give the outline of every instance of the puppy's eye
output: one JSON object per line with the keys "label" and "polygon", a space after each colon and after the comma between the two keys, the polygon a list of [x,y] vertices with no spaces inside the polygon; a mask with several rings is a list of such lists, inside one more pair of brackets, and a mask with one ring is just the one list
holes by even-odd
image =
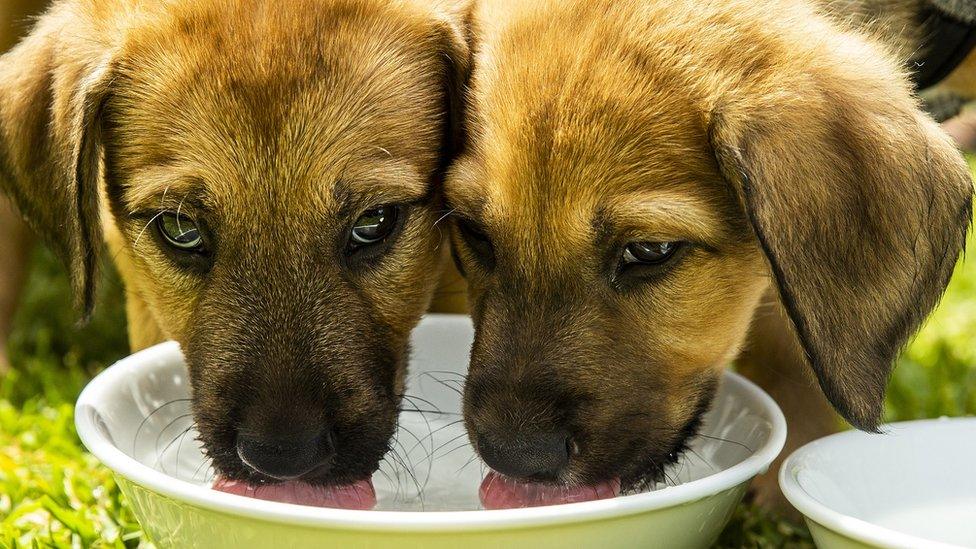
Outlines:
{"label": "puppy's eye", "polygon": [[621,263],[624,265],[639,264],[648,265],[659,265],[664,263],[671,259],[685,243],[681,242],[632,242],[625,246],[622,253]]}
{"label": "puppy's eye", "polygon": [[663,275],[675,266],[690,247],[689,243],[680,241],[663,242],[651,241],[628,242],[619,253],[613,279],[620,289],[624,289],[631,283],[653,280]]}
{"label": "puppy's eye", "polygon": [[491,241],[487,235],[479,228],[471,222],[460,218],[457,223],[460,234],[468,246],[484,267],[491,268],[494,264],[495,259],[493,246]]}
{"label": "puppy's eye", "polygon": [[348,243],[351,250],[376,244],[381,242],[391,234],[396,226],[399,213],[399,207],[390,205],[384,205],[366,211],[355,221],[351,229]]}
{"label": "puppy's eye", "polygon": [[185,215],[172,212],[166,212],[159,215],[156,221],[157,228],[167,245],[177,250],[187,252],[198,252],[203,249],[204,244],[200,228],[193,219]]}

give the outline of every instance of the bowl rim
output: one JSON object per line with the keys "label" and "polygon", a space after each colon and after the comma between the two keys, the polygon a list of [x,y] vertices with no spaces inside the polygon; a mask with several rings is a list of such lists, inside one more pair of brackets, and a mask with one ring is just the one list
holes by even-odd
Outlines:
{"label": "bowl rim", "polygon": [[[861,431],[849,430],[824,437],[813,441],[797,449],[784,460],[778,474],[779,485],[788,501],[809,520],[829,530],[860,542],[893,549],[915,549],[919,547],[925,547],[933,549],[965,549],[961,546],[927,539],[901,532],[837,511],[813,497],[802,487],[797,478],[805,460],[810,455],[828,449],[832,446],[842,445],[846,439],[861,437],[870,434]],[[928,428],[931,424],[968,423],[976,425],[976,417],[940,417],[942,418],[914,420],[884,424],[878,428],[883,432],[890,429],[898,430],[902,432]]]}
{"label": "bowl rim", "polygon": [[75,422],[79,437],[88,450],[117,475],[132,483],[165,497],[214,512],[297,526],[383,532],[419,532],[477,530],[495,530],[544,526],[625,516],[692,502],[723,492],[746,482],[756,475],[766,470],[782,449],[786,435],[785,418],[776,403],[761,389],[738,374],[726,370],[722,383],[732,383],[760,410],[768,416],[771,430],[767,441],[744,460],[720,472],[701,479],[655,491],[602,500],[522,509],[458,511],[364,511],[312,507],[260,500],[219,492],[168,476],[128,456],[113,444],[97,429],[87,408],[98,409],[93,403],[104,402],[103,396],[124,379],[153,368],[160,368],[178,357],[182,360],[178,344],[171,341],[148,348],[120,360],[93,378],[78,398],[75,409]]}

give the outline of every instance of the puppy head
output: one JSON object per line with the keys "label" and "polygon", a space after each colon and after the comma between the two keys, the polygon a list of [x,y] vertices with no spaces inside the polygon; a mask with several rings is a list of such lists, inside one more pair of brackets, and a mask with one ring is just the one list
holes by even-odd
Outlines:
{"label": "puppy head", "polygon": [[[449,178],[445,195],[458,220],[453,235],[455,254],[468,279],[477,333],[465,396],[466,420],[474,443],[489,466],[515,477],[589,485],[620,477],[626,487],[653,479],[694,432],[724,366],[736,355],[763,291],[772,282],[786,305],[811,364],[832,403],[857,427],[876,425],[888,372],[897,350],[938,299],[960,250],[969,221],[971,186],[965,164],[936,126],[918,111],[906,85],[884,53],[810,13],[793,20],[737,2],[681,3],[667,8],[592,8],[586,1],[565,9],[499,8],[474,20],[483,45],[475,59],[470,120],[472,141]],[[715,28],[715,39],[697,31]]]}
{"label": "puppy head", "polygon": [[[166,336],[181,342],[189,365],[195,419],[205,447],[222,476],[252,482],[299,477],[310,482],[339,483],[368,477],[376,467],[393,432],[400,400],[409,333],[428,303],[436,275],[440,235],[435,225],[440,207],[435,189],[453,133],[449,114],[467,54],[458,25],[426,4],[366,0],[346,2],[307,1],[279,11],[273,2],[175,2],[106,22],[107,14],[70,12],[49,15],[38,31],[47,41],[59,41],[57,21],[112,35],[114,42],[101,47],[103,74],[88,72],[91,62],[81,44],[46,44],[39,35],[3,61],[6,69],[39,88],[69,85],[24,63],[46,55],[54,72],[72,62],[79,135],[49,146],[81,147],[80,159],[60,177],[72,187],[47,191],[63,201],[63,219],[88,231],[84,241],[70,231],[52,230],[53,237],[67,239],[66,254],[82,287],[90,287],[97,209],[92,205],[99,147],[104,151],[104,205],[128,290],[143,301]],[[7,125],[24,132],[43,131],[43,121],[13,110],[3,114]],[[43,211],[41,194],[29,195],[31,180],[12,178],[27,210]],[[61,105],[37,105],[37,112],[60,123]],[[11,138],[7,147],[24,147],[24,166],[45,161]]]}

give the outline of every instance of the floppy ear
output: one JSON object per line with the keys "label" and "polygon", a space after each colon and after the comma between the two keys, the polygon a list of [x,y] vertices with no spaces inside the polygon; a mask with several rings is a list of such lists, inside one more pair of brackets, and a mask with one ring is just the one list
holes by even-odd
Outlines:
{"label": "floppy ear", "polygon": [[780,296],[823,391],[837,410],[855,427],[875,430],[882,408],[885,389],[896,355],[941,297],[963,246],[971,218],[972,181],[964,160],[938,126],[918,109],[906,83],[892,65],[868,56],[834,57],[804,74],[753,89],[747,98],[718,105],[710,123],[710,137],[721,171],[734,190],[767,259]]}
{"label": "floppy ear", "polygon": [[98,188],[100,157],[98,120],[110,79],[107,61],[80,59],[81,55],[58,43],[58,32],[48,32],[43,21],[38,29],[17,47],[0,59],[0,190],[11,196],[30,225],[47,240],[68,268],[77,304],[86,319],[93,306],[98,252],[101,245],[101,231],[98,212]]}

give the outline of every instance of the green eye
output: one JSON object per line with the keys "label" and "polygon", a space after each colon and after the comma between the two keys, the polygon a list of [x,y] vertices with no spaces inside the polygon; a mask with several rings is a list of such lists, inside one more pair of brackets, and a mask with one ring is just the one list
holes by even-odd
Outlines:
{"label": "green eye", "polygon": [[194,220],[186,216],[172,212],[165,212],[158,217],[156,222],[157,228],[166,243],[173,248],[184,251],[200,251],[203,247],[203,241],[200,229]]}
{"label": "green eye", "polygon": [[363,213],[355,222],[350,232],[349,246],[355,249],[363,246],[367,246],[381,242],[392,232],[396,225],[399,209],[395,206],[379,206]]}

